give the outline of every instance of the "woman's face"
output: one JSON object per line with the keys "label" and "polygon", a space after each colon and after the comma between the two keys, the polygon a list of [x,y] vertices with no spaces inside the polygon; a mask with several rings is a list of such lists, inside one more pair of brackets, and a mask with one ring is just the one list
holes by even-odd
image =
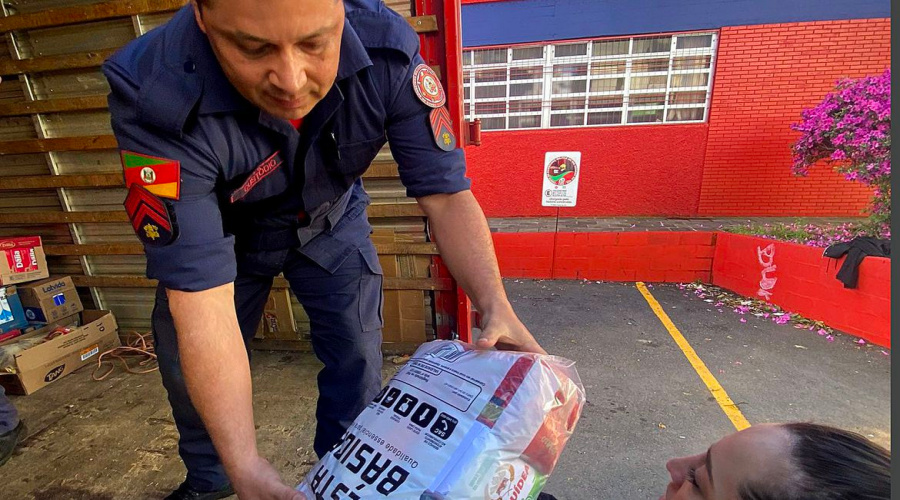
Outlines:
{"label": "woman's face", "polygon": [[711,446],[706,452],[692,456],[672,459],[666,465],[672,480],[659,500],[738,500],[740,486],[747,483],[760,484],[777,484],[789,481],[796,476],[790,458],[792,438],[790,432],[775,424],[761,424],[726,437]]}

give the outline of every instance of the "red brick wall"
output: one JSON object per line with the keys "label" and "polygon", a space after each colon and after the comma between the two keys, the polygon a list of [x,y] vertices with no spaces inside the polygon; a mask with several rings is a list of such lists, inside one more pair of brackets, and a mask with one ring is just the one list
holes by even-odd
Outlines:
{"label": "red brick wall", "polygon": [[798,134],[790,130],[790,124],[799,121],[801,109],[815,106],[833,88],[836,80],[845,77],[856,78],[880,73],[890,66],[890,19],[870,19],[730,27],[721,28],[699,207],[699,215],[778,216],[857,216],[869,200],[870,192],[857,183],[848,182],[825,165],[813,169],[809,177],[799,178],[790,174],[791,146]]}
{"label": "red brick wall", "polygon": [[522,131],[492,131],[483,133],[481,146],[466,148],[468,172],[473,181],[472,190],[488,217],[527,217],[556,216],[558,209],[541,206],[545,153],[549,151],[582,151],[577,207],[558,208],[561,217],[628,216],[696,216],[707,132],[707,124],[670,125],[598,127]]}
{"label": "red brick wall", "polygon": [[[774,278],[774,282],[766,283],[770,301],[787,311],[820,321],[836,329],[860,336],[873,343],[890,347],[891,279],[890,259],[869,257],[862,262],[857,289],[847,289],[835,277],[843,261],[824,257],[820,248],[721,232],[586,232],[579,233],[493,233],[493,239],[501,273],[504,278],[575,279],[616,281],[689,282],[698,280],[726,288],[744,296],[758,298],[762,278]],[[772,244],[775,252],[760,258],[758,251]],[[773,267],[768,270],[760,261]]]}
{"label": "red brick wall", "polygon": [[582,279],[616,281],[689,282],[699,280],[710,282],[716,234],[711,232],[586,232],[577,233],[493,233],[494,243],[502,276],[506,278]]}
{"label": "red brick wall", "polygon": [[[815,320],[819,320],[836,329],[860,336],[873,343],[890,347],[891,299],[891,279],[890,258],[867,257],[861,264],[857,289],[847,289],[834,277],[844,261],[824,257],[820,248],[728,233],[718,233],[712,271],[712,283],[743,295],[757,298],[764,267],[757,252],[773,243],[775,249],[770,262],[775,268],[766,275],[776,280],[770,291],[770,301],[786,310]],[[770,259],[765,255],[762,260],[768,264]]]}

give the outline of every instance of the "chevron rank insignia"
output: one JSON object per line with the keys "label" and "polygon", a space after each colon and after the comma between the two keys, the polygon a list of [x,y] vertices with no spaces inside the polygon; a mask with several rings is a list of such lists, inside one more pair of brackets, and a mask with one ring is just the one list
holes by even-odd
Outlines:
{"label": "chevron rank insignia", "polygon": [[165,246],[175,241],[178,235],[178,231],[173,208],[170,203],[160,198],[137,184],[131,184],[124,205],[138,238],[144,243],[151,246]]}
{"label": "chevron rank insignia", "polygon": [[457,144],[456,138],[452,131],[452,122],[449,113],[445,107],[440,107],[432,110],[429,116],[433,137],[437,146],[444,151],[452,151],[456,148]]}
{"label": "chevron rank insignia", "polygon": [[180,172],[180,161],[145,155],[122,149],[121,156],[125,178],[126,188],[135,185],[144,187],[148,191],[160,197],[179,200],[181,183]]}

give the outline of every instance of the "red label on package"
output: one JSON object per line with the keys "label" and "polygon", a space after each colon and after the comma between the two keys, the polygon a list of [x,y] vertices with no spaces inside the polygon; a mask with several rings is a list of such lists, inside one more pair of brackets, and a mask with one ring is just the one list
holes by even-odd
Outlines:
{"label": "red label on package", "polygon": [[31,248],[16,248],[5,252],[6,254],[8,266],[13,273],[25,273],[38,270],[38,265],[35,250],[32,246]]}
{"label": "red label on package", "polygon": [[40,237],[24,237],[20,238],[16,238],[0,240],[0,251],[18,248],[29,248],[36,247],[41,245],[41,241]]}

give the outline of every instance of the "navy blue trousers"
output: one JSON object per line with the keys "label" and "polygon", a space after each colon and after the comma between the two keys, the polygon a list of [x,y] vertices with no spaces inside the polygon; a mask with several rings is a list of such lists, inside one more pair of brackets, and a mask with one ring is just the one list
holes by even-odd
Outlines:
{"label": "navy blue trousers", "polygon": [[[332,274],[295,250],[267,251],[239,254],[238,259],[238,276],[235,281],[235,305],[242,335],[246,344],[254,337],[275,276],[281,271],[310,319],[312,349],[324,366],[318,375],[317,424],[313,450],[321,457],[335,445],[352,422],[380,390],[382,358],[382,273],[373,244],[368,240],[360,250],[354,253]],[[199,491],[211,491],[227,483],[228,479],[207,431],[189,398],[179,361],[177,339],[165,291],[161,286],[157,293],[152,322],[161,374],[179,434],[179,453],[187,469],[187,482]]]}
{"label": "navy blue trousers", "polygon": [[10,432],[12,430],[18,425],[19,421],[18,414],[16,408],[5,394],[4,388],[0,385],[0,435]]}

